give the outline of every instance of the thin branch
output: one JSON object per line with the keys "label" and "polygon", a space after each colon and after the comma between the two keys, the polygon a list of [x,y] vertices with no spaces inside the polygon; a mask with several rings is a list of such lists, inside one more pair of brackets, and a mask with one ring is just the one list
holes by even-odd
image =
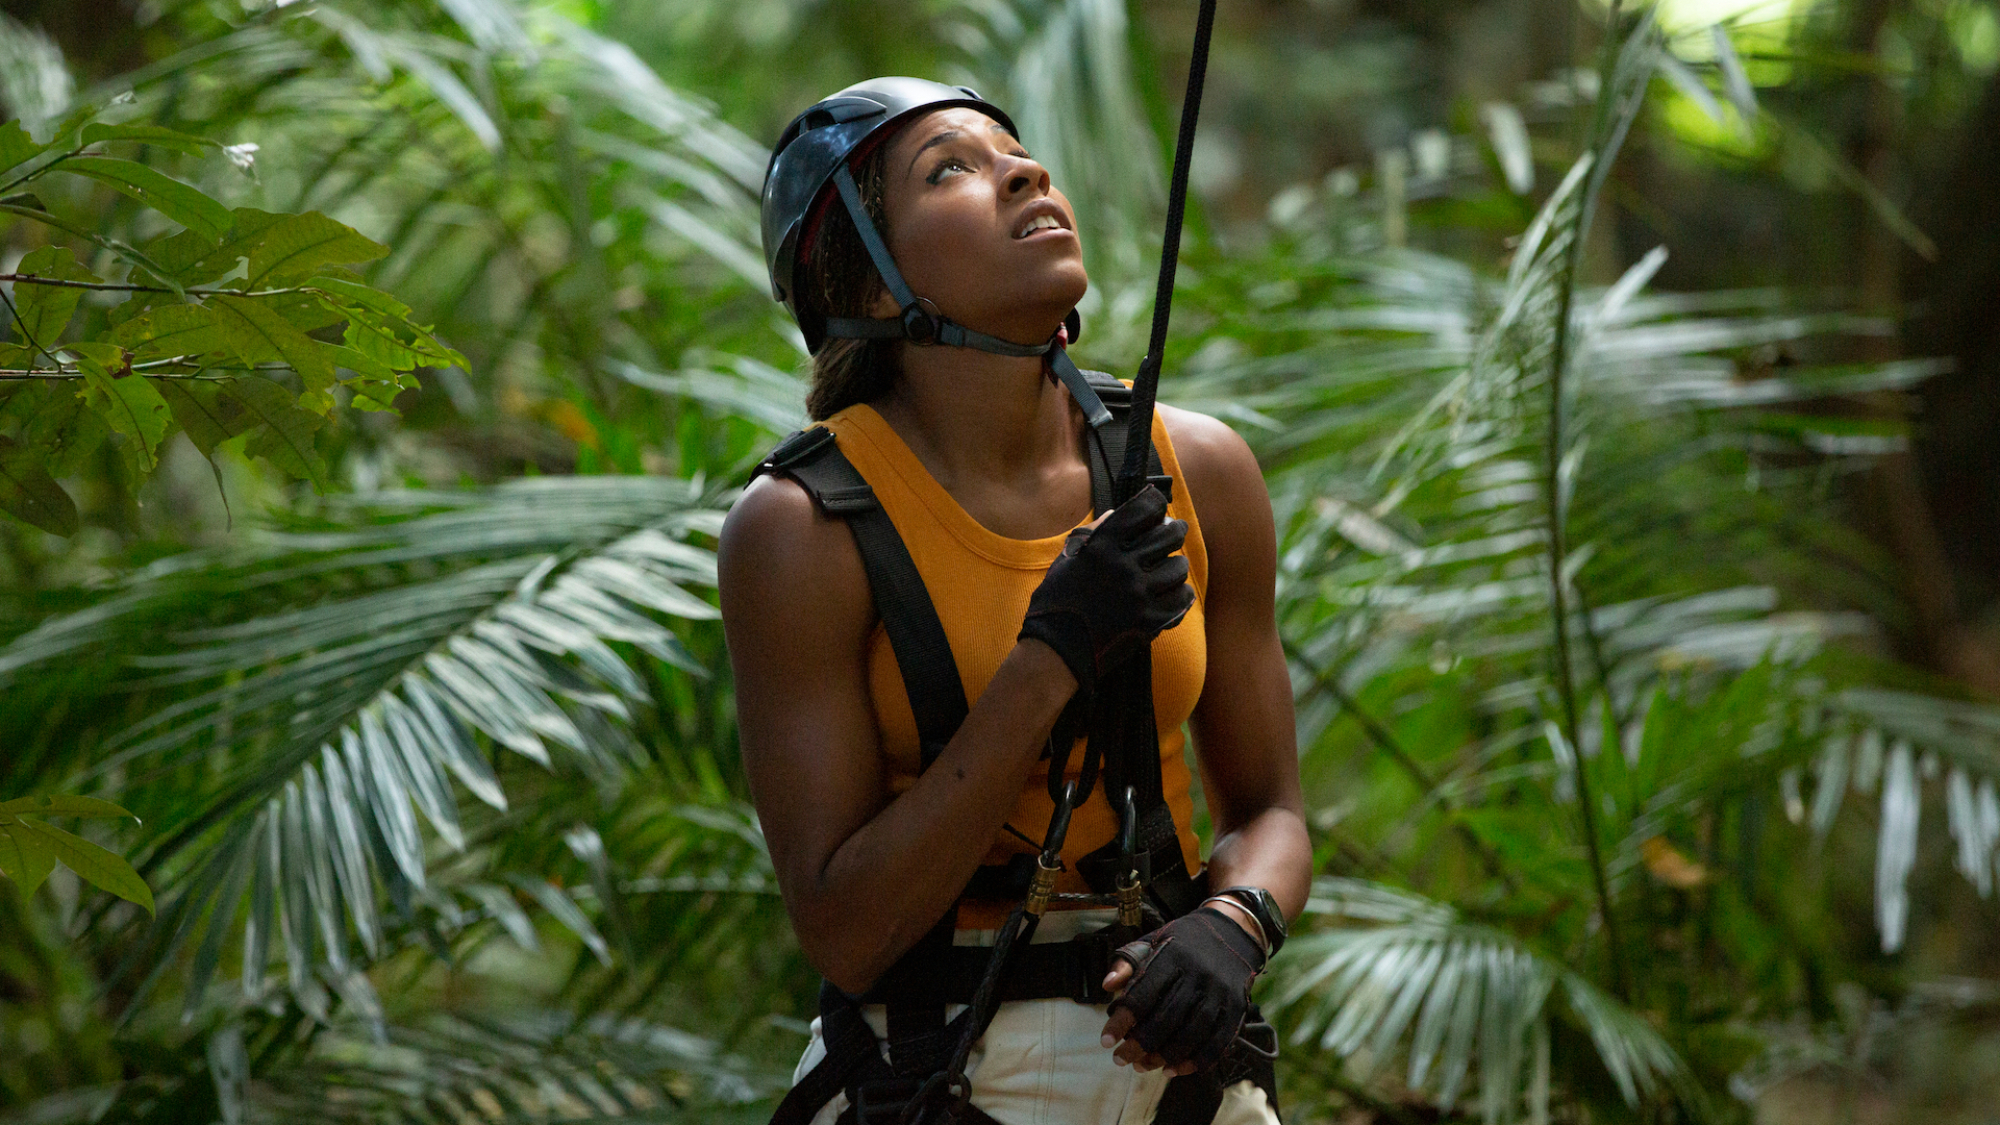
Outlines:
{"label": "thin branch", "polygon": [[1612,689],[1610,664],[1603,647],[1602,638],[1595,625],[1594,616],[1595,610],[1586,588],[1579,582],[1573,582],[1580,610],[1580,622],[1599,685],[1612,712],[1614,722],[1621,733],[1633,716],[1629,709],[1619,707]]}
{"label": "thin branch", "polygon": [[23,337],[33,349],[54,364],[60,365],[60,361],[32,335],[14,303],[4,290],[0,290],[0,301],[4,301],[13,321],[19,328]]}
{"label": "thin branch", "polygon": [[17,177],[0,188],[0,196],[8,195],[17,187],[44,174],[66,160],[79,156],[88,154],[88,146],[84,146],[61,155]]}
{"label": "thin branch", "polygon": [[85,282],[45,277],[32,274],[0,273],[0,281],[99,291],[171,294],[188,294],[200,296],[212,296],[223,295],[249,298],[287,295],[309,291],[319,291],[309,286],[298,286],[266,290],[256,290],[189,287],[177,290],[171,288],[123,283]]}
{"label": "thin branch", "polygon": [[[290,371],[290,366],[280,364],[245,367],[208,366],[189,372],[174,372],[162,371],[147,374],[147,378],[225,381],[239,376],[235,375],[210,374],[216,372],[252,373],[270,371]],[[32,368],[26,369],[0,369],[0,379],[76,379],[84,377],[79,369],[59,367],[51,369]],[[187,364],[185,358],[154,361],[133,366],[134,372]]]}

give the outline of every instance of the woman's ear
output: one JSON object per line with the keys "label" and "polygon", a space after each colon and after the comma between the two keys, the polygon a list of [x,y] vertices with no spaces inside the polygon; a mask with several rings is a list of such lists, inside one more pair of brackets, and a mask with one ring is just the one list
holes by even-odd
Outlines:
{"label": "woman's ear", "polygon": [[886,286],[877,281],[873,288],[873,293],[868,306],[868,316],[877,319],[895,318],[901,315],[900,307],[889,293]]}

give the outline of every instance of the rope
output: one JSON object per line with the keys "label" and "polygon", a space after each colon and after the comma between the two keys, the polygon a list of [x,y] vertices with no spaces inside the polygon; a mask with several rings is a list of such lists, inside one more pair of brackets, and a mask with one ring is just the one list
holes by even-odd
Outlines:
{"label": "rope", "polygon": [[1217,0],[1201,0],[1188,80],[1179,127],[1149,345],[1135,378],[1125,462],[1119,475],[1116,497],[1121,504],[1144,486],[1146,460],[1169,321],[1185,208],[1192,146],[1205,79]]}

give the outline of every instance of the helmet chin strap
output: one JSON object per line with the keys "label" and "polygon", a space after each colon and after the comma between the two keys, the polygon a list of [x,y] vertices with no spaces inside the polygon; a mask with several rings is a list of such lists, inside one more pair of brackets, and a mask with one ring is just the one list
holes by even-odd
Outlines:
{"label": "helmet chin strap", "polygon": [[867,339],[903,339],[919,345],[940,345],[965,348],[1008,357],[1043,357],[1081,410],[1093,431],[1111,422],[1110,412],[1065,351],[1065,336],[1060,331],[1043,345],[1022,345],[972,330],[941,315],[931,303],[915,295],[903,278],[865,206],[849,168],[844,163],[834,171],[834,184],[855,228],[893,300],[900,306],[900,314],[893,318],[826,318],[825,335],[830,338]]}

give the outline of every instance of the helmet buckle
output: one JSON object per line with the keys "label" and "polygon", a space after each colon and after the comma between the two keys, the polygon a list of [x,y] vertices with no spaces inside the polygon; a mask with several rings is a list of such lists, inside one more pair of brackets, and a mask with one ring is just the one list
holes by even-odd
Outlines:
{"label": "helmet buckle", "polygon": [[935,343],[939,334],[941,316],[927,300],[923,298],[902,310],[901,318],[906,339],[921,346]]}

